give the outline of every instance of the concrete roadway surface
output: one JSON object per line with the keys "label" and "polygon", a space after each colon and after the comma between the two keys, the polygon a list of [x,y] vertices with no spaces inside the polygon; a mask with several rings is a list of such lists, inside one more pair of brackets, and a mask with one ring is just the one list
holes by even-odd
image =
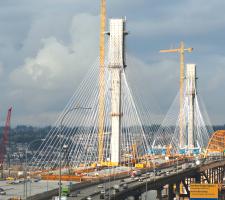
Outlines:
{"label": "concrete roadway surface", "polygon": [[[112,176],[111,179],[112,180],[108,179],[103,184],[97,183],[88,187],[80,189],[75,190],[77,191],[71,192],[71,196],[66,199],[69,200],[85,200],[92,199],[99,200],[101,195],[101,192],[105,192],[106,196],[112,196],[114,192],[115,193],[113,186],[115,185],[119,185],[119,191],[126,190],[123,186],[124,183],[126,183],[128,188],[139,184],[145,181],[156,180],[159,178],[172,174],[181,172],[181,171],[186,169],[188,166],[188,168],[196,166],[195,164],[191,163],[187,163],[187,164],[183,170],[182,168],[182,164],[174,165],[170,167],[163,169],[156,169],[156,170],[155,174],[152,170],[149,172],[145,172],[145,174],[142,174],[142,178],[141,176],[142,182],[140,180],[139,182],[139,177],[134,178],[123,178],[125,182],[121,182],[122,178],[118,180],[114,180]],[[205,163],[208,162],[207,160]],[[107,198],[104,199],[108,199],[108,197]]]}
{"label": "concrete roadway surface", "polygon": [[[125,190],[127,189],[122,186],[125,184],[126,184],[128,188],[134,186],[138,185],[144,182],[150,181],[155,179],[156,180],[160,178],[165,176],[167,172],[168,173],[170,173],[167,175],[174,173],[178,173],[183,170],[181,169],[180,169],[176,172],[173,170],[177,168],[172,167],[170,168],[165,169],[163,170],[159,170],[162,172],[157,172],[157,175],[154,174],[154,172],[148,172],[143,174],[139,177],[132,178],[128,178],[124,179],[124,182],[119,181],[119,191]],[[114,193],[115,195],[115,192],[112,184],[111,183],[111,187],[106,188],[106,192],[105,193],[107,194],[105,199],[110,199],[109,196],[113,196]],[[96,200],[100,199],[100,195],[99,193],[95,195],[92,195],[92,199],[95,200]],[[178,167],[180,167],[179,165]],[[110,197],[112,198],[114,197]]]}
{"label": "concrete roadway surface", "polygon": [[[119,182],[119,191],[125,190],[127,189],[122,186],[125,182],[127,184],[127,188],[141,184],[144,182],[146,182],[146,183],[153,180],[157,181],[159,179],[166,176],[174,174],[179,173],[189,168],[196,167],[196,164],[192,163],[187,163],[184,165],[182,164],[176,165],[163,169],[157,169],[155,173],[151,171],[152,172],[146,172],[141,175],[141,177],[129,178],[124,179],[124,182],[123,182]],[[113,187],[114,183],[112,183],[111,182],[110,187],[106,187],[105,191],[106,197],[102,199],[110,199],[109,197],[111,196],[112,200],[115,193],[115,191]],[[92,200],[99,200],[100,198],[100,192],[90,195]],[[203,159],[200,164],[204,163],[204,164],[212,162],[211,160],[207,160]],[[88,198],[84,198],[81,200],[85,200]],[[151,199],[150,196],[148,196],[148,199]]]}
{"label": "concrete roadway surface", "polygon": [[182,170],[181,165],[178,165],[178,167],[170,167],[165,169],[157,170],[156,171],[156,175],[154,175],[154,172],[147,172],[143,174],[139,177],[132,178],[130,177],[118,180],[113,180],[112,178],[105,181],[105,183],[101,184],[96,184],[86,188],[76,191],[72,192],[70,197],[66,198],[69,200],[87,200],[89,196],[90,200],[99,200],[102,195],[101,193],[105,193],[106,194],[106,198],[104,199],[107,199],[115,193],[113,186],[118,185],[120,191],[127,188],[122,186],[127,185],[127,187],[129,187],[140,184],[141,183],[145,181],[149,181],[154,179],[156,180],[159,178],[163,177],[168,173],[177,173],[174,171],[178,169],[178,173]]}
{"label": "concrete roadway surface", "polygon": [[[22,181],[15,184],[10,184],[9,181],[0,181],[0,188],[2,188],[5,190],[6,194],[7,195],[0,195],[0,200],[8,200],[9,198],[18,197],[23,198],[25,197],[24,190],[24,184]],[[58,187],[58,181],[49,181],[41,180],[37,182],[31,181],[33,182],[27,182],[27,196],[29,196],[37,194],[54,189]],[[67,182],[63,182],[63,184],[68,184]]]}

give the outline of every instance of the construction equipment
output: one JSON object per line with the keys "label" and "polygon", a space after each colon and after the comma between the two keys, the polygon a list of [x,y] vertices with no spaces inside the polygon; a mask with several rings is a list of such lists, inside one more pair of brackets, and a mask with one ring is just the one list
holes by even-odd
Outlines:
{"label": "construction equipment", "polygon": [[166,147],[166,156],[171,156],[171,153],[172,147],[173,146],[169,145],[167,146]]}
{"label": "construction equipment", "polygon": [[133,161],[131,162],[136,163],[137,157],[138,157],[137,152],[137,146],[135,142],[133,145],[132,143],[132,154],[133,160],[132,158]]}
{"label": "construction equipment", "polygon": [[9,140],[9,135],[10,123],[12,108],[11,106],[8,110],[7,116],[4,129],[3,132],[0,148],[0,166],[2,173],[2,177],[3,175],[3,167],[5,155],[7,151],[7,147]]}
{"label": "construction equipment", "polygon": [[184,121],[184,115],[183,111],[184,99],[184,77],[185,79],[184,70],[184,55],[185,51],[192,52],[193,50],[193,48],[186,48],[185,49],[184,44],[183,40],[180,44],[180,47],[175,49],[160,50],[161,53],[177,53],[177,51],[180,55],[180,131],[179,129],[180,135],[180,148],[183,148],[184,144],[184,125],[183,127]]}
{"label": "construction equipment", "polygon": [[105,97],[105,72],[105,37],[106,17],[106,0],[101,0],[101,4],[100,25],[100,62],[99,85],[99,119],[98,123],[99,127],[98,140],[98,162],[101,166],[101,163],[103,163],[104,159],[103,151],[104,147],[103,141],[104,133],[104,117]]}

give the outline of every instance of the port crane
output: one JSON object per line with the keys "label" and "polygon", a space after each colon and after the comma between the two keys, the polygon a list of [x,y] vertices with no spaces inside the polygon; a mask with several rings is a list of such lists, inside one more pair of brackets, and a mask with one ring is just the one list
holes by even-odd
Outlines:
{"label": "port crane", "polygon": [[7,117],[5,123],[4,130],[3,128],[3,133],[0,145],[0,170],[2,171],[1,175],[3,176],[3,168],[5,156],[7,152],[7,146],[9,143],[9,136],[10,124],[12,109],[12,108],[11,106],[8,110]]}
{"label": "port crane", "polygon": [[104,160],[103,159],[104,155],[103,154],[104,145],[103,141],[104,133],[104,120],[105,110],[104,112],[105,104],[105,83],[104,85],[105,79],[104,81],[105,75],[105,39],[106,19],[106,0],[101,0],[101,4],[100,25],[100,59],[99,78],[99,116],[98,123],[99,127],[98,134],[98,164],[102,164]]}

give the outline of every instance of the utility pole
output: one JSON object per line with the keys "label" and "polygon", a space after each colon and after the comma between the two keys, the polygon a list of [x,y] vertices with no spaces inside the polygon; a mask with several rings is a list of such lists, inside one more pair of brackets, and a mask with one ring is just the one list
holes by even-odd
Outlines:
{"label": "utility pole", "polygon": [[179,141],[180,148],[183,148],[184,146],[184,120],[185,122],[184,113],[184,108],[183,110],[184,102],[184,80],[185,76],[184,71],[184,55],[185,51],[190,52],[194,51],[193,50],[193,48],[185,48],[184,42],[182,41],[179,48],[173,49],[160,50],[161,53],[179,53],[180,55],[180,108],[179,119],[180,117],[179,126],[179,131],[180,139],[179,137],[180,143]]}

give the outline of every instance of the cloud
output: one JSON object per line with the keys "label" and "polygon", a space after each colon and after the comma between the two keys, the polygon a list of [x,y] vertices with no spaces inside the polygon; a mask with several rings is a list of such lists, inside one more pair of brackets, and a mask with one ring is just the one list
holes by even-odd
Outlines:
{"label": "cloud", "polygon": [[[82,14],[74,17],[70,29],[71,43],[67,45],[53,37],[45,38],[42,39],[42,47],[38,51],[36,56],[30,58],[26,58],[24,65],[17,68],[11,73],[10,77],[13,83],[18,86],[25,88],[35,88],[49,90],[61,89],[62,88],[67,87],[72,83],[79,77],[81,73],[88,69],[88,68],[96,58],[97,40],[96,34],[97,24],[98,17],[93,16],[86,14]],[[81,24],[84,22],[85,26]]]}
{"label": "cloud", "polygon": [[[159,37],[171,35],[178,36],[176,35],[191,36],[200,36],[214,32],[215,29],[221,29],[225,23],[224,13],[222,7],[225,6],[225,3],[220,1],[207,3],[203,0],[191,0],[180,3],[171,3],[168,5],[163,6],[159,3],[162,8],[153,10],[152,9],[153,15],[152,17],[151,14],[147,14],[140,22],[139,18],[135,19],[131,22],[129,22],[134,31],[137,35],[142,36],[148,37],[150,36]],[[216,10],[217,14],[210,14]],[[158,14],[155,13],[158,12]]]}
{"label": "cloud", "polygon": [[[25,112],[41,115],[44,110],[51,115],[51,112],[56,113],[56,111],[63,108],[61,104],[65,105],[68,99],[73,93],[81,81],[84,75],[95,61],[98,54],[98,21],[99,17],[84,13],[82,14],[76,15],[72,18],[70,27],[67,31],[70,36],[70,42],[66,43],[54,37],[42,38],[40,48],[34,56],[25,58],[23,65],[13,70],[10,74],[10,78],[12,89],[9,95],[16,101],[16,107],[20,107],[24,108],[24,111],[17,109],[25,116]],[[53,123],[50,118],[48,123]],[[25,103],[30,99],[29,104]],[[46,122],[45,118],[42,122]]]}
{"label": "cloud", "polygon": [[[48,0],[32,1],[22,0],[18,2],[9,0],[0,2],[0,59],[0,74],[2,82],[0,86],[2,95],[0,107],[5,108],[13,104],[15,108],[14,119],[14,124],[26,122],[32,123],[31,118],[35,120],[35,115],[39,116],[38,123],[53,123],[53,117],[49,117],[49,121],[40,113],[45,113],[45,116],[53,116],[60,112],[81,81],[90,66],[97,58],[99,49],[98,45],[99,39],[99,1],[79,0]],[[107,2],[107,17],[118,17],[127,16],[127,30],[131,33],[127,38],[127,45],[128,53],[132,55],[128,65],[127,71],[132,89],[141,94],[146,104],[148,99],[155,113],[157,107],[161,107],[162,113],[166,113],[179,88],[179,60],[178,55],[159,55],[158,50],[162,48],[168,48],[173,44],[178,47],[180,40],[184,40],[186,45],[194,47],[194,51],[191,55],[186,54],[186,62],[196,63],[198,67],[199,89],[213,122],[218,123],[224,123],[224,105],[225,94],[221,92],[224,88],[224,56],[223,52],[224,46],[225,19],[224,10],[225,2],[221,0],[208,2],[204,0],[197,0],[182,1],[178,0],[167,2],[147,0],[133,1],[127,0],[122,1],[116,0]]]}

